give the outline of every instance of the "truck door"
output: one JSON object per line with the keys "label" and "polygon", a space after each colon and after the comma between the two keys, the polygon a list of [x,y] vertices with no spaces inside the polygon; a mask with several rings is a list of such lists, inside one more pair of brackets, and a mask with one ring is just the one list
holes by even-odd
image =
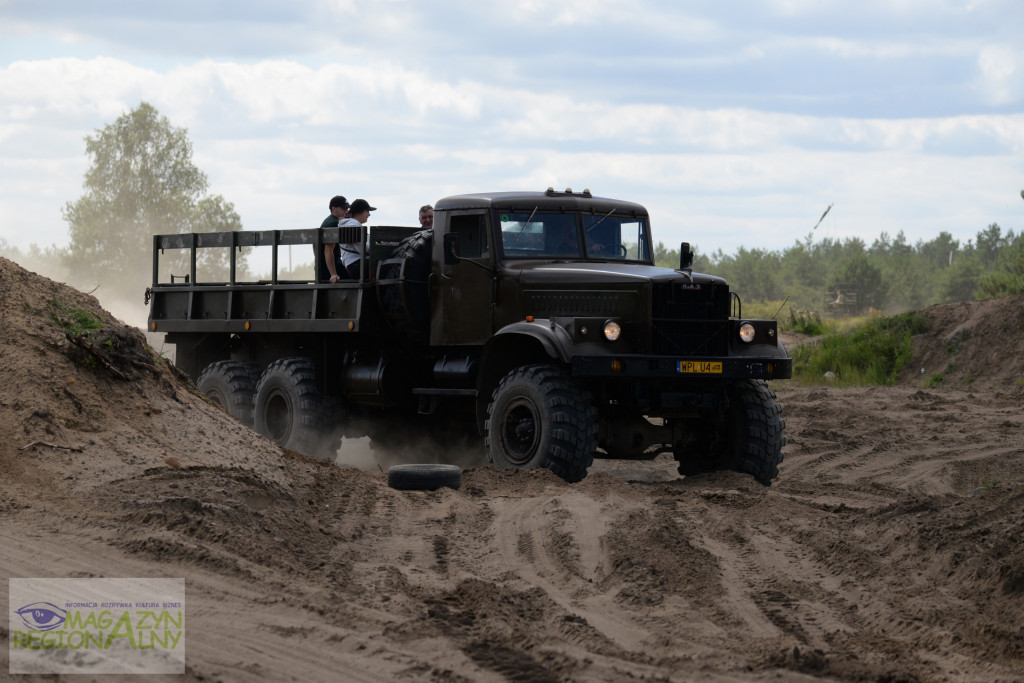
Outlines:
{"label": "truck door", "polygon": [[440,263],[439,296],[435,297],[431,321],[431,345],[479,345],[491,337],[493,322],[493,303],[494,251],[489,238],[488,215],[484,210],[470,211],[453,211],[446,216],[448,223],[446,232],[458,235],[459,262],[453,265],[445,264],[439,241],[435,239],[435,263]]}

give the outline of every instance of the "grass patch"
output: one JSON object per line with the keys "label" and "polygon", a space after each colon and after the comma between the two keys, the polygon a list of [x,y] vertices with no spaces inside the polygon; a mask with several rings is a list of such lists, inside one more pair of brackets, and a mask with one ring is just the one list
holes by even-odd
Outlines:
{"label": "grass patch", "polygon": [[797,347],[793,352],[794,366],[794,379],[803,384],[823,384],[825,373],[830,372],[834,377],[832,384],[840,386],[878,386],[894,384],[903,368],[912,356],[911,336],[928,330],[930,322],[921,312],[914,311],[893,316],[877,315],[862,319],[847,329],[839,330],[824,338],[818,344]]}
{"label": "grass patch", "polygon": [[52,299],[49,303],[51,320],[63,329],[70,337],[79,337],[88,333],[103,328],[102,323],[98,317],[89,311],[66,306]]}
{"label": "grass patch", "polygon": [[819,336],[829,332],[829,328],[822,320],[819,313],[815,311],[795,309],[790,309],[788,319],[782,323],[782,329],[812,336]]}

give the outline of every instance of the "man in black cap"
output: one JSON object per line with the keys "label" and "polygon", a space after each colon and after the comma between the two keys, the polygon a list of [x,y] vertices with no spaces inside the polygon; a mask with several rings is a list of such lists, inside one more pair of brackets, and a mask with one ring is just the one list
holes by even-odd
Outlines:
{"label": "man in black cap", "polygon": [[[317,266],[317,277],[319,281],[337,282],[339,279],[343,279],[346,275],[341,257],[341,250],[338,244],[328,243],[323,245],[323,253],[316,254]],[[338,227],[340,221],[345,218],[350,207],[345,197],[338,195],[332,198],[329,203],[330,215],[324,219],[320,227],[325,228]]]}
{"label": "man in black cap", "polygon": [[[370,212],[377,209],[373,207],[364,199],[355,199],[349,209],[350,216],[338,222],[339,227],[362,227],[369,220]],[[349,278],[359,280],[361,267],[359,247],[359,243],[340,244],[343,267],[347,272]]]}

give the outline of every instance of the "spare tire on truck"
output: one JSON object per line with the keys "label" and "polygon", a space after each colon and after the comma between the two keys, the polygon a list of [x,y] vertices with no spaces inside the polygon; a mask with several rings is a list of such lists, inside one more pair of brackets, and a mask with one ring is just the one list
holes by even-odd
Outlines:
{"label": "spare tire on truck", "polygon": [[395,249],[391,258],[380,263],[377,276],[377,290],[380,307],[388,324],[400,339],[414,343],[426,343],[429,333],[429,309],[428,280],[431,270],[433,230],[421,230],[403,239]]}

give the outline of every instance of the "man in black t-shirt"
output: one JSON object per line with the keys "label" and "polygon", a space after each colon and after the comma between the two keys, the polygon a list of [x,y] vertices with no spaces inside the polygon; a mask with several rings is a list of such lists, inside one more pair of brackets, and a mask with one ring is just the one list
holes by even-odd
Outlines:
{"label": "man in black t-shirt", "polygon": [[[322,252],[315,254],[317,266],[317,277],[318,281],[336,282],[347,277],[347,273],[342,262],[340,246],[334,243],[324,243]],[[338,227],[339,221],[346,217],[350,205],[344,196],[333,196],[329,203],[330,215],[324,219],[320,227],[321,229],[326,228]]]}

